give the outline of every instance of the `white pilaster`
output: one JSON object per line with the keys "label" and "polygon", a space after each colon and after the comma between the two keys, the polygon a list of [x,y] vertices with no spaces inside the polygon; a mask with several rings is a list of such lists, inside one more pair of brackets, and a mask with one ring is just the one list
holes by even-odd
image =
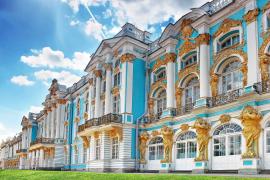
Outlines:
{"label": "white pilaster", "polygon": [[61,116],[61,104],[58,104],[56,110],[56,120],[55,124],[56,132],[55,138],[60,138],[60,129],[61,123],[60,125],[61,119],[60,120]]}
{"label": "white pilaster", "polygon": [[200,44],[200,63],[200,97],[201,98],[209,97],[210,92],[209,91],[209,45],[207,44]]}
{"label": "white pilaster", "polygon": [[[100,117],[101,113],[100,101],[100,97],[101,83],[101,72],[97,72],[96,77],[96,90],[95,105],[95,117]],[[98,71],[100,71],[99,69]]]}
{"label": "white pilaster", "polygon": [[39,158],[39,167],[43,167],[44,165],[43,166],[44,160],[44,150],[42,149],[40,149]]}
{"label": "white pilaster", "polygon": [[167,64],[167,87],[166,91],[167,97],[167,108],[175,108],[175,95],[174,97],[175,91],[175,87],[174,89],[175,85],[174,86],[175,78],[175,63],[171,61],[170,60]]}
{"label": "white pilaster", "polygon": [[51,129],[51,133],[50,138],[55,138],[55,117],[56,119],[55,114],[56,108],[54,107],[52,108],[51,123],[50,127]]}
{"label": "white pilaster", "polygon": [[105,114],[108,114],[112,112],[112,104],[111,99],[112,99],[111,95],[112,81],[112,73],[111,64],[106,65],[110,67],[106,67],[106,85],[105,100]]}

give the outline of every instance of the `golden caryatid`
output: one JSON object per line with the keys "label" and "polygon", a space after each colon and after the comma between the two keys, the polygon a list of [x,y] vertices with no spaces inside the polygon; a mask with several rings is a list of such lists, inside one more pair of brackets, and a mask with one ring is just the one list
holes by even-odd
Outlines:
{"label": "golden caryatid", "polygon": [[163,126],[161,130],[161,133],[163,137],[164,151],[164,159],[160,161],[162,162],[160,163],[171,163],[172,161],[172,154],[173,138],[173,129],[166,126]]}
{"label": "golden caryatid", "polygon": [[145,164],[146,163],[145,156],[147,146],[147,142],[149,138],[149,135],[146,131],[144,132],[139,136],[139,140],[140,144],[139,143],[140,158],[140,162],[141,164]]}
{"label": "golden caryatid", "polygon": [[194,160],[196,161],[207,161],[208,159],[208,148],[209,138],[210,140],[209,132],[211,128],[210,124],[205,120],[201,118],[197,118],[194,125],[191,127],[194,128],[196,130],[197,136],[197,140],[199,152],[199,156]]}
{"label": "golden caryatid", "polygon": [[242,111],[240,118],[242,124],[244,128],[243,129],[243,135],[246,140],[246,151],[243,155],[242,153],[242,158],[253,158],[258,157],[259,147],[259,138],[261,131],[260,120],[261,122],[262,117],[258,112],[256,109],[251,106],[246,106]]}

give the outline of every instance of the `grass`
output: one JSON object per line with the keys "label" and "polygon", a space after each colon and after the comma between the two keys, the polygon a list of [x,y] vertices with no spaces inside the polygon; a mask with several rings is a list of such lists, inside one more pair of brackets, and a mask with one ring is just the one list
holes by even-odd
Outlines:
{"label": "grass", "polygon": [[[48,180],[54,180],[52,179],[59,180],[63,179],[66,180],[73,179],[78,180],[82,179],[95,180],[124,180],[128,179],[133,180],[171,180],[169,179],[178,180],[214,180],[235,180],[246,179],[242,177],[235,177],[209,176],[195,175],[173,174],[130,174],[124,173],[120,174],[116,173],[101,173],[81,172],[59,171],[44,171],[22,170],[0,170],[0,179],[3,180],[14,180],[21,179],[30,180],[34,179],[43,180],[43,179]],[[248,178],[251,179],[255,179],[257,178]],[[263,178],[259,178],[257,179],[262,179]]]}

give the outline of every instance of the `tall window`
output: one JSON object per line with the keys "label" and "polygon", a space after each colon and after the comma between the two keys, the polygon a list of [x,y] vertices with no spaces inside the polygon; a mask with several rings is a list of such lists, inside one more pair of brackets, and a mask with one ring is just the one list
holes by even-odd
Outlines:
{"label": "tall window", "polygon": [[78,147],[75,146],[74,149],[74,163],[77,164],[78,164]]}
{"label": "tall window", "polygon": [[158,70],[154,75],[154,82],[158,81],[159,80],[167,78],[166,77],[166,69],[164,68],[162,68]]}
{"label": "tall window", "polygon": [[268,123],[267,121],[266,129],[265,127],[266,137],[266,153],[270,153],[270,121]]}
{"label": "tall window", "polygon": [[120,112],[120,95],[117,95],[113,97],[113,112],[117,114],[118,113]]}
{"label": "tall window", "polygon": [[105,115],[105,101],[102,101],[102,114]]}
{"label": "tall window", "polygon": [[76,108],[76,115],[79,116],[80,114],[80,98],[78,98]]}
{"label": "tall window", "polygon": [[87,157],[87,148],[83,148],[83,163],[86,163]]}
{"label": "tall window", "polygon": [[114,86],[120,86],[120,72],[119,72],[115,74],[114,77]]}
{"label": "tall window", "polygon": [[187,84],[185,90],[185,103],[186,105],[194,103],[197,99],[199,99],[200,94],[199,91],[200,93],[199,85],[199,81],[197,77],[195,77],[191,79]]}
{"label": "tall window", "polygon": [[240,69],[241,67],[241,62],[237,61],[233,61],[226,65],[226,66],[223,70],[221,78],[222,86],[221,86],[222,88],[221,93],[225,93],[228,91],[229,91],[241,88],[242,86],[242,73]]}
{"label": "tall window", "polygon": [[220,126],[215,130],[213,136],[214,152],[214,156],[219,156],[236,155],[240,155],[241,153],[241,144],[242,142],[241,137],[241,133],[242,129],[239,125],[232,123],[228,123]]}
{"label": "tall window", "polygon": [[100,147],[101,149],[100,144],[100,139],[96,139],[95,142],[95,158],[96,160],[100,160],[100,149],[101,151]]}
{"label": "tall window", "polygon": [[119,157],[119,138],[118,137],[114,137],[113,139],[112,137],[112,159],[118,159]]}
{"label": "tall window", "polygon": [[102,93],[105,93],[106,89],[106,81],[103,81],[102,84]]}
{"label": "tall window", "polygon": [[153,139],[150,142],[148,147],[149,151],[149,160],[159,160],[163,159],[164,152],[163,139],[161,137],[157,137]]}
{"label": "tall window", "polygon": [[166,91],[164,90],[162,90],[159,94],[157,98],[157,113],[160,117],[162,114],[162,113],[166,108],[166,102],[167,104],[166,95]]}
{"label": "tall window", "polygon": [[197,63],[197,53],[195,52],[192,53],[183,58],[183,68],[184,68]]}
{"label": "tall window", "polygon": [[88,112],[89,108],[89,93],[88,91],[86,95],[85,106],[85,112]]}
{"label": "tall window", "polygon": [[239,30],[235,30],[235,31],[230,32],[226,34],[222,37],[219,40],[217,46],[217,51],[220,51],[227,48],[237,44],[239,44],[240,40]]}
{"label": "tall window", "polygon": [[183,133],[178,136],[176,141],[177,141],[176,147],[177,155],[177,159],[191,158],[195,158],[196,156],[197,148],[196,137],[197,137],[195,133],[191,131],[190,131]]}

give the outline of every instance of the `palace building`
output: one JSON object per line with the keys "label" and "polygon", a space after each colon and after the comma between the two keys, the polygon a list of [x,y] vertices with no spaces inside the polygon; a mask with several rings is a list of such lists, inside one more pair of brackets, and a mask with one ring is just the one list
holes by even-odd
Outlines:
{"label": "palace building", "polygon": [[0,150],[0,168],[81,170],[99,172],[113,172],[154,171],[159,172],[188,171],[195,173],[218,172],[259,173],[270,169],[270,81],[269,77],[270,63],[270,2],[266,0],[214,0],[198,8],[194,8],[175,23],[167,26],[157,40],[151,41],[151,33],[143,31],[128,22],[123,26],[121,31],[112,38],[104,39],[91,57],[84,71],[88,73],[70,88],[60,84],[54,79],[43,103],[44,110],[37,114],[31,113],[21,121],[22,129],[19,135],[2,143]]}

